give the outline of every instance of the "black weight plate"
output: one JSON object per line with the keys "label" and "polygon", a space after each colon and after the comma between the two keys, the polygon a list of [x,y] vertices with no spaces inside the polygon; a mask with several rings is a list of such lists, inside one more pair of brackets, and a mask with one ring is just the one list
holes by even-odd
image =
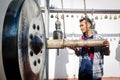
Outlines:
{"label": "black weight plate", "polygon": [[[45,79],[44,71],[46,64],[45,65],[46,55],[45,57],[46,49],[45,30],[42,14],[39,9],[40,8],[36,2],[35,0],[25,0],[27,1],[17,0],[13,0],[9,6],[7,11],[6,14],[4,22],[2,38],[2,48],[3,62],[6,78],[8,80],[41,80]],[[24,5],[23,3],[24,2]]]}
{"label": "black weight plate", "polygon": [[25,0],[13,0],[8,7],[5,17],[3,26],[2,39],[2,49],[3,61],[4,69],[6,77],[7,80],[21,80],[20,72],[19,68],[18,57],[18,45],[17,41],[18,37],[17,39],[18,35],[18,22],[21,9],[22,5],[24,1]]}

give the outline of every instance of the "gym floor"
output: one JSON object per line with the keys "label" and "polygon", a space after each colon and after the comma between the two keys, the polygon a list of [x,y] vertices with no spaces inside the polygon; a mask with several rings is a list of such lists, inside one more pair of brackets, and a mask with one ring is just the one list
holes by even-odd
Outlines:
{"label": "gym floor", "polygon": [[[120,77],[105,77],[101,80],[120,80]],[[76,78],[72,78],[74,79],[48,79],[51,80],[79,80]]]}

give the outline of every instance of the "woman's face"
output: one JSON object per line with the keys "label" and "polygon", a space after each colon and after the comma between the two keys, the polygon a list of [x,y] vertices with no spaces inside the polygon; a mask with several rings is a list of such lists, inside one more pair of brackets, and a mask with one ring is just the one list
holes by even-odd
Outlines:
{"label": "woman's face", "polygon": [[85,21],[87,20],[84,20],[80,22],[80,28],[82,32],[82,33],[86,33],[90,28],[90,24],[87,22]]}

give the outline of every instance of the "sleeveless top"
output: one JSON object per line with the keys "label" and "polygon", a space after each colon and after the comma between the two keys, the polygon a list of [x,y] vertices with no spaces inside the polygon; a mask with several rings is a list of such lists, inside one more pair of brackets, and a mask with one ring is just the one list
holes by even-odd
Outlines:
{"label": "sleeveless top", "polygon": [[[81,61],[80,59],[80,64],[79,73],[84,73],[84,72],[89,74],[93,76],[94,80],[95,79],[99,78],[103,76],[103,62],[104,56],[103,55],[104,51],[104,47],[90,47],[84,46],[86,47],[81,47],[79,48],[79,52],[82,57]],[[88,39],[102,39],[102,36],[101,36],[97,34],[92,36]],[[88,38],[84,35],[80,38],[82,38],[82,40],[87,40]]]}

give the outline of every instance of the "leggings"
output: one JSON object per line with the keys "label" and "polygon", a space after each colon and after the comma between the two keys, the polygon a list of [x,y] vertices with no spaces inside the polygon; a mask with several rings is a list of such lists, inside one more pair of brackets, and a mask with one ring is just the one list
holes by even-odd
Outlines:
{"label": "leggings", "polygon": [[102,80],[102,78],[94,79],[93,78],[92,74],[84,73],[79,73],[78,78],[78,80]]}

